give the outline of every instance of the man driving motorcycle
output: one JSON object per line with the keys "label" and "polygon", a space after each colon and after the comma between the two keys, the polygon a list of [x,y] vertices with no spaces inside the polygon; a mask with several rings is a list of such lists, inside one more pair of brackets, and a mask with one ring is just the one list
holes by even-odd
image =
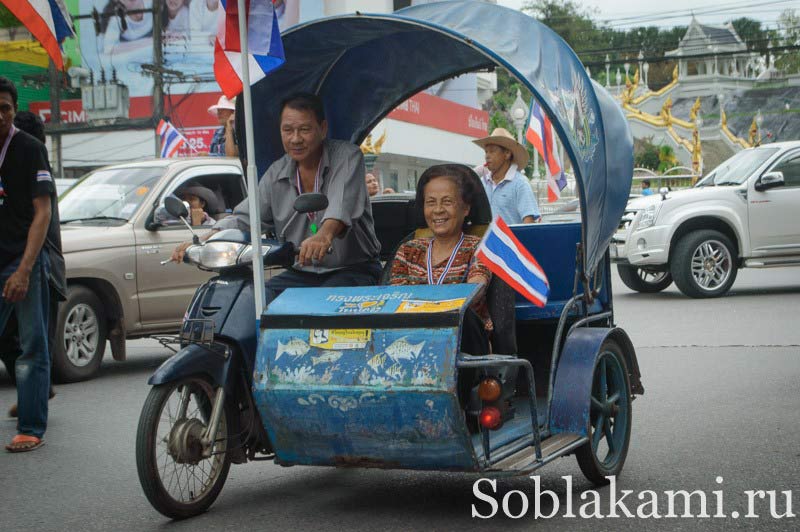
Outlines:
{"label": "man driving motorcycle", "polygon": [[[286,154],[271,165],[261,179],[258,187],[263,232],[274,230],[276,234],[282,234],[299,249],[297,264],[266,282],[268,303],[287,287],[304,287],[372,285],[377,284],[381,271],[379,260],[380,245],[375,233],[371,207],[365,184],[365,169],[363,155],[358,147],[348,142],[326,138],[327,128],[322,102],[315,94],[295,93],[281,103],[280,128],[282,141]],[[320,192],[328,198],[329,204],[325,211],[298,216],[287,226],[292,216],[294,199],[301,193]],[[232,215],[216,223],[211,232],[200,239],[205,241],[215,232],[225,229],[249,230],[249,205],[245,200],[234,209]],[[179,245],[173,253],[172,260],[180,262],[190,241]]]}

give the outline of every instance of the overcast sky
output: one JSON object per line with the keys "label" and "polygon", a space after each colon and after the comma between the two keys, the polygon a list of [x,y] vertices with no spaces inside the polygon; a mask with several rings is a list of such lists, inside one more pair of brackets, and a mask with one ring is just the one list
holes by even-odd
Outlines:
{"label": "overcast sky", "polygon": [[[593,17],[597,20],[609,20],[616,27],[647,25],[654,25],[665,27],[680,25],[688,25],[693,10],[700,23],[713,24],[721,24],[730,19],[746,16],[760,20],[769,27],[774,27],[776,20],[783,9],[792,8],[800,12],[800,0],[670,0],[666,1],[644,0],[575,0],[578,4],[598,10]],[[523,4],[525,0],[497,0],[498,4],[517,9]]]}

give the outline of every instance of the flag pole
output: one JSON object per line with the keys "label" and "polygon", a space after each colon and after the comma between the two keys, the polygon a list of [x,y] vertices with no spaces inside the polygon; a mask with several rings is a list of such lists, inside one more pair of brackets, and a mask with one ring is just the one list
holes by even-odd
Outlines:
{"label": "flag pole", "polygon": [[243,0],[228,0],[237,2],[238,22],[240,38],[243,96],[244,122],[247,165],[246,169],[251,243],[253,251],[252,259],[257,334],[260,327],[260,320],[265,304],[265,292],[264,271],[261,247],[261,220],[257,178],[256,174],[254,141],[252,123],[252,102],[250,82],[249,65],[248,37],[246,15],[247,3]]}

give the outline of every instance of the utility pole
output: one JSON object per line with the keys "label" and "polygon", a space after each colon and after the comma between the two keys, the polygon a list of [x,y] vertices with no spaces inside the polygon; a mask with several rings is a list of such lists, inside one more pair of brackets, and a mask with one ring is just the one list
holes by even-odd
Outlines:
{"label": "utility pole", "polygon": [[[163,48],[162,44],[163,34],[162,30],[163,22],[163,4],[160,2],[153,2],[153,60],[155,68],[153,74],[154,85],[153,88],[153,124],[157,124],[164,114],[163,102],[164,98],[163,89]],[[156,132],[154,139],[155,145],[155,157],[158,157],[160,153],[160,138]]]}
{"label": "utility pole", "polygon": [[[51,112],[50,117],[50,127],[58,131],[61,122],[60,105],[61,74],[51,59],[48,65],[50,101]],[[51,132],[51,149],[52,169],[57,178],[63,178],[63,170],[61,134],[57,132]]]}

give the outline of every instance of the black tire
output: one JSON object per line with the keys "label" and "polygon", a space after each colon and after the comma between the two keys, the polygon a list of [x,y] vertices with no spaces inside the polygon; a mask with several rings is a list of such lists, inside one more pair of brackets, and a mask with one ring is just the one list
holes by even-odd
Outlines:
{"label": "black tire", "polygon": [[670,270],[675,283],[682,293],[693,298],[708,298],[723,296],[734,283],[738,271],[736,248],[727,236],[715,230],[698,230],[685,235],[676,245],[670,261]]}
{"label": "black tire", "polygon": [[[206,511],[216,499],[225,483],[231,463],[227,447],[229,435],[227,420],[232,419],[232,413],[227,401],[221,417],[217,435],[217,442],[211,457],[192,463],[177,459],[171,448],[172,441],[182,441],[175,436],[181,417],[165,424],[163,416],[173,414],[173,406],[166,406],[176,392],[178,400],[183,386],[189,386],[190,406],[183,420],[198,421],[204,428],[207,424],[213,402],[214,389],[205,377],[195,376],[174,382],[153,386],[144,404],[138,425],[136,443],[136,459],[138,476],[147,499],[158,512],[172,519],[185,519]],[[186,439],[189,443],[183,449],[193,450],[198,441],[194,435]],[[196,496],[197,480],[200,480],[201,493]],[[175,411],[176,415],[178,406],[173,402]],[[185,481],[186,491],[180,484]],[[208,475],[205,486],[202,481]],[[166,478],[162,478],[161,467]]]}
{"label": "black tire", "polygon": [[667,271],[661,272],[624,264],[618,264],[617,269],[619,276],[624,284],[632,290],[643,293],[655,293],[660,292],[669,287],[672,283],[672,275]]}
{"label": "black tire", "polygon": [[[586,478],[598,486],[608,484],[607,476],[618,476],[621,472],[627,456],[631,436],[632,414],[631,404],[632,400],[630,381],[624,354],[618,344],[612,340],[606,340],[601,347],[593,372],[591,403],[587,431],[590,440],[576,450],[576,457],[581,470]],[[606,391],[602,390],[602,373],[605,372]],[[602,424],[602,431],[595,430]],[[615,394],[617,399],[613,400]]]}
{"label": "black tire", "polygon": [[99,370],[106,347],[107,333],[107,324],[103,305],[93,291],[83,285],[69,286],[66,300],[59,307],[56,332],[56,341],[53,347],[53,375],[56,382],[67,383],[85,380],[93,378]]}

